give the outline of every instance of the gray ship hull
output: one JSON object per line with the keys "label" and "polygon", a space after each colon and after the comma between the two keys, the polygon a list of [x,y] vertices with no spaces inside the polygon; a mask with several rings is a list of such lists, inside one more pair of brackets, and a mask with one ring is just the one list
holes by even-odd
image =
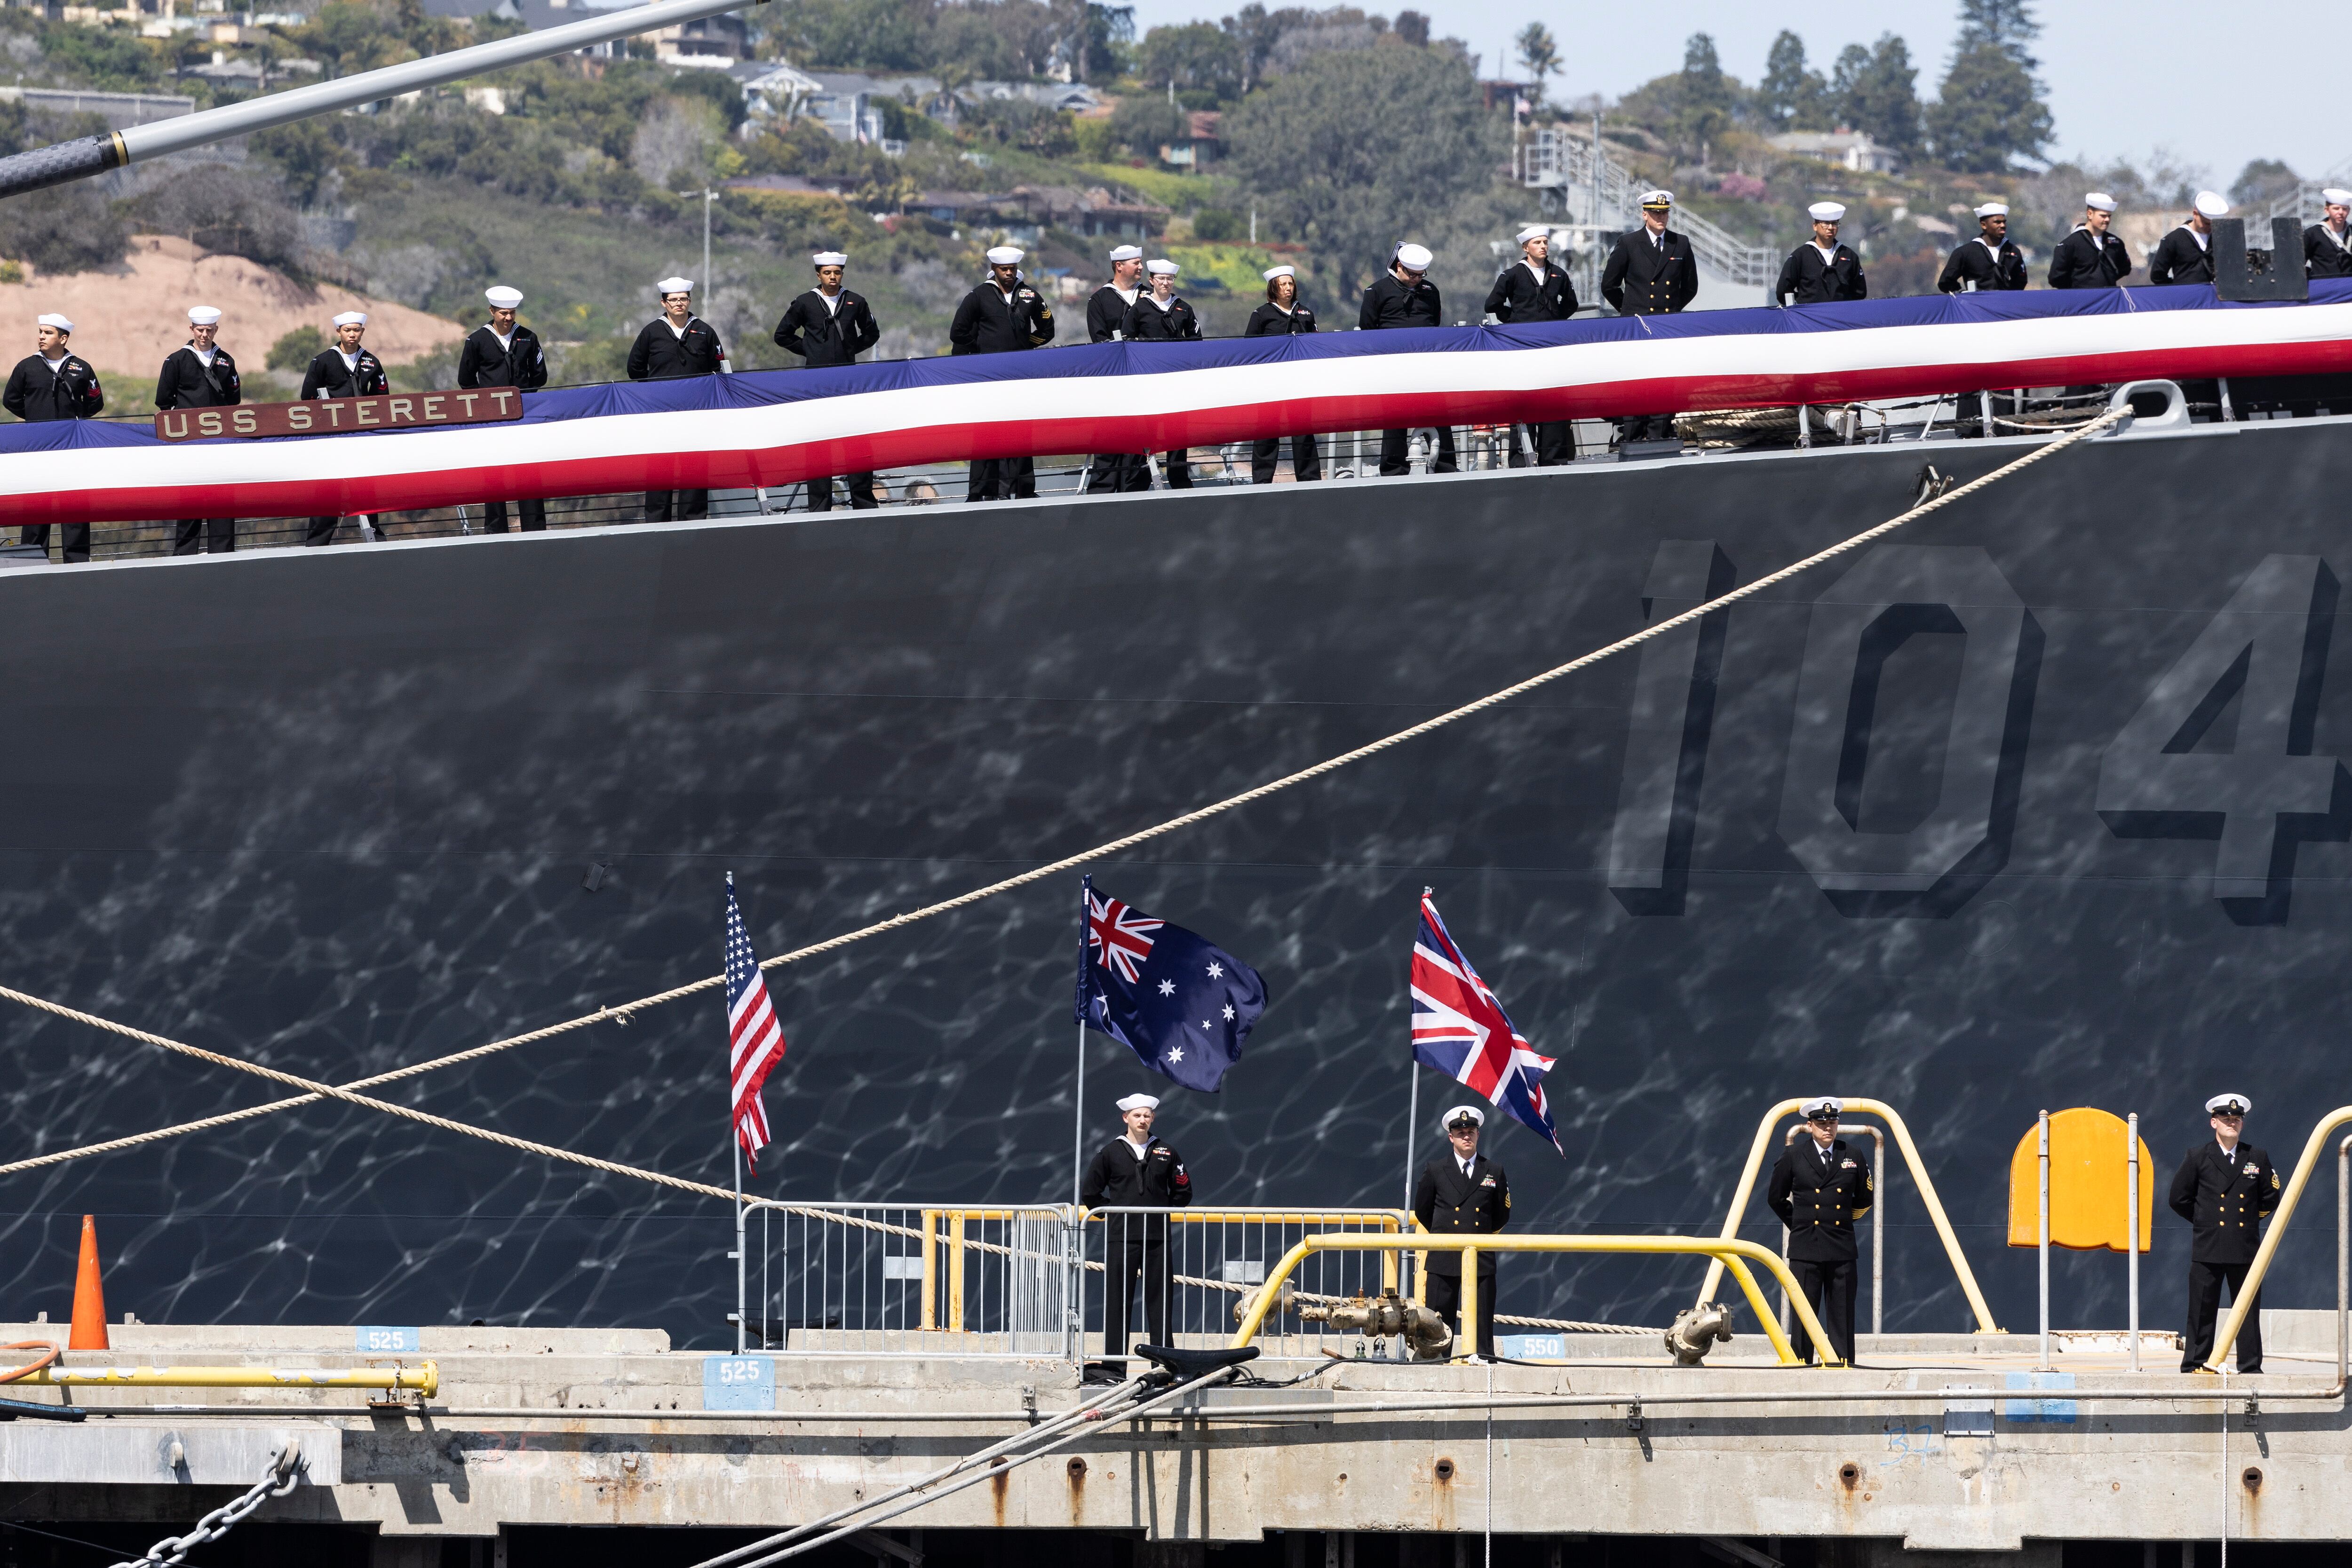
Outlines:
{"label": "gray ship hull", "polygon": [[[821,938],[1176,815],[1503,686],[1901,511],[1925,459],[1969,478],[2026,448],[1958,443],[1436,479],[525,536],[12,574],[0,581],[9,813],[0,822],[0,976],[26,991],[308,1076],[346,1080],[715,973],[727,869],[763,953]],[[1207,1202],[1396,1204],[1405,1173],[1408,952],[1423,885],[1553,1071],[1564,1157],[1516,1127],[1496,1134],[1526,1229],[1713,1231],[1761,1110],[1794,1093],[1869,1094],[1906,1111],[2002,1323],[2032,1324],[2031,1255],[2004,1253],[2008,1157],[2043,1106],[2140,1111],[2163,1180],[2222,1089],[2253,1098],[2250,1139],[2291,1160],[2316,1113],[2351,1099],[2339,1025],[2352,889],[2352,638],[2330,637],[2352,552],[2352,432],[2338,419],[2094,442],[1663,644],[1093,869],[1097,884],[1252,961],[1274,1001],[1221,1097],[1169,1090],[1162,1122]],[[634,1323],[715,1345],[734,1297],[725,1208],[342,1107],[314,1106],[10,1179],[7,1282],[21,1316],[66,1310],[79,1215],[100,1215],[112,1310],[162,1321]],[[1076,875],[771,974],[792,1050],[767,1091],[777,1138],[752,1190],[806,1198],[1067,1199]],[[391,1090],[439,1114],[704,1181],[728,1181],[722,1005],[709,994]],[[270,1086],[27,1011],[7,1015],[6,1148],[37,1153],[257,1103]],[[1506,1268],[1506,1311],[1660,1323],[1696,1286],[1693,1268],[1603,1261]],[[1907,1178],[1890,1194],[1887,1328],[1958,1329],[1964,1309]],[[2085,1254],[2058,1270],[2062,1321],[2120,1322],[2122,1260]],[[2273,1275],[2273,1305],[2333,1299],[2318,1204]],[[1090,1120],[1108,1137],[1114,1095],[1164,1084],[1098,1036],[1088,1042]],[[2146,1319],[2178,1317],[2186,1228],[2159,1215]]]}

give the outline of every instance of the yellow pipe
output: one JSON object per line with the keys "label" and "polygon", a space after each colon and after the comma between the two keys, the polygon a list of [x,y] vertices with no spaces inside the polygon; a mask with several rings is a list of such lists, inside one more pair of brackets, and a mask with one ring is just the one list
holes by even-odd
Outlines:
{"label": "yellow pipe", "polygon": [[19,1385],[247,1388],[366,1388],[416,1392],[429,1397],[439,1392],[437,1364],[428,1360],[413,1368],[315,1369],[239,1366],[99,1366],[77,1367],[49,1366],[19,1381]]}
{"label": "yellow pipe", "polygon": [[[1892,1107],[1871,1099],[1840,1097],[1843,1110],[1883,1118],[1895,1140],[1982,1332],[2000,1332],[1906,1123]],[[1721,1235],[1725,1240],[1735,1238],[1753,1194],[1754,1184],[1781,1117],[1796,1112],[1801,1101],[1790,1098],[1773,1106],[1761,1120]],[[1720,1279],[1722,1261],[1711,1262],[1697,1300],[1701,1306],[1712,1300]]]}
{"label": "yellow pipe", "polygon": [[[1735,1238],[1611,1236],[1506,1236],[1495,1233],[1472,1237],[1337,1235],[1309,1236],[1294,1246],[1255,1295],[1231,1344],[1236,1349],[1248,1345],[1257,1334],[1282,1286],[1310,1252],[1347,1250],[1419,1251],[1453,1250],[1465,1255],[1465,1270],[1475,1270],[1475,1256],[1480,1249],[1502,1252],[1708,1256],[1729,1265],[1783,1365],[1801,1363],[1780,1331],[1746,1263],[1761,1264],[1790,1296],[1801,1322],[1826,1365],[1839,1365],[1816,1314],[1777,1255],[1757,1244]],[[1463,1321],[1475,1325],[1475,1283],[1474,1271],[1465,1289]]]}
{"label": "yellow pipe", "polygon": [[[1167,1210],[1164,1216],[1170,1223],[1234,1223],[1276,1224],[1289,1222],[1328,1224],[1349,1224],[1377,1221],[1387,1230],[1402,1229],[1402,1211],[1339,1209],[1286,1212],[1266,1212],[1244,1210],[1190,1209]],[[1104,1222],[1110,1216],[1090,1210],[1087,1218]],[[1162,1211],[1153,1211],[1156,1218]]]}
{"label": "yellow pipe", "polygon": [[948,1312],[950,1331],[960,1333],[963,1331],[965,1313],[965,1215],[961,1211],[950,1211],[948,1236]]}
{"label": "yellow pipe", "polygon": [[2324,1153],[2324,1146],[2333,1131],[2352,1121],[2352,1105],[2333,1110],[2315,1126],[2248,1270],[2243,1289],[2237,1292],[2229,1315],[2217,1336],[2213,1352],[2202,1370],[2219,1373],[2243,1324],[2249,1306],[2254,1300],[2303,1190]]}
{"label": "yellow pipe", "polygon": [[924,1209],[921,1220],[921,1249],[920,1327],[925,1331],[934,1331],[937,1327],[937,1286],[936,1236],[939,1210]]}

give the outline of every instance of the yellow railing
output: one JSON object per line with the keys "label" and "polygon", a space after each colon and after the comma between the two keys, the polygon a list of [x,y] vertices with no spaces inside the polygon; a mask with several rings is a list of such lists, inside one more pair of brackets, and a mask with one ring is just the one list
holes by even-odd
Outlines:
{"label": "yellow railing", "polygon": [[1246,1347],[1258,1333],[1285,1281],[1309,1254],[1321,1251],[1375,1250],[1387,1252],[1450,1250],[1461,1254],[1462,1296],[1459,1321],[1475,1326],[1478,1310],[1477,1258],[1484,1253],[1539,1253],[1709,1256],[1718,1269],[1729,1268],[1782,1365],[1802,1364],[1747,1264],[1763,1266],[1786,1293],[1803,1328],[1825,1364],[1840,1365],[1815,1313],[1778,1255],[1759,1245],[1734,1238],[1610,1236],[1507,1236],[1496,1233],[1473,1236],[1420,1234],[1409,1236],[1330,1235],[1307,1237],[1291,1248],[1255,1295],[1232,1343],[1234,1348]]}
{"label": "yellow railing", "polygon": [[198,1388],[360,1388],[416,1393],[430,1397],[438,1393],[438,1365],[427,1360],[411,1367],[347,1369],[249,1366],[47,1366],[19,1380],[17,1385],[183,1387]]}
{"label": "yellow railing", "polygon": [[[1925,1206],[1982,1332],[2000,1332],[1905,1121],[1890,1105],[1865,1098],[1842,1098],[1843,1111],[1874,1116],[1885,1121],[1916,1184]],[[1791,1098],[1775,1104],[1762,1118],[1726,1220],[1721,1238],[1727,1241],[1737,1237],[1754,1191],[1755,1183],[1780,1118],[1796,1112],[1801,1101]],[[1725,1263],[1719,1258],[1711,1262],[1697,1299],[1702,1306],[1713,1300]]]}
{"label": "yellow railing", "polygon": [[2229,1315],[2221,1326],[2204,1370],[2219,1372],[2242,1329],[2251,1303],[2255,1300],[2262,1283],[2308,1179],[2325,1152],[2325,1145],[2331,1133],[2352,1121],[2352,1105],[2331,1111],[2315,1127],[2251,1265],[2242,1289],[2237,1291]]}

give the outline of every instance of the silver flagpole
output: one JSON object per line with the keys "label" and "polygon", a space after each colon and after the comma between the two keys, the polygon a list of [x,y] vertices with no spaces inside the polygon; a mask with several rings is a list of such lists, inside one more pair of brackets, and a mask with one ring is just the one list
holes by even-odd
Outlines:
{"label": "silver flagpole", "polygon": [[[730,1075],[728,1127],[733,1161],[733,1184],[735,1196],[736,1260],[738,1264],[738,1342],[736,1354],[746,1353],[748,1302],[746,1299],[747,1278],[746,1247],[747,1232],[742,1180],[742,1150],[740,1138],[735,1124],[732,1099],[733,1082],[731,1069]],[[725,878],[730,900],[733,894],[734,875],[730,871]]]}
{"label": "silver flagpole", "polygon": [[1081,1021],[1077,1026],[1076,1085],[1074,1131],[1073,1173],[1073,1206],[1080,1205],[1082,1199],[1084,1125],[1085,1025]]}
{"label": "silver flagpole", "polygon": [[[1412,1207],[1414,1173],[1413,1166],[1418,1124],[1418,1063],[1409,1040],[1408,1070],[1410,1081],[1408,1134],[1404,1178],[1402,1208],[1409,1211]],[[1423,900],[1428,899],[1434,889],[1424,886]]]}

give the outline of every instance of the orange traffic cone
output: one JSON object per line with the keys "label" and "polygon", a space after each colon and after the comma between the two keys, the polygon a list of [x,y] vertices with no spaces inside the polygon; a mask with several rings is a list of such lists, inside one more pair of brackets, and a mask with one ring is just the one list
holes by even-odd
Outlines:
{"label": "orange traffic cone", "polygon": [[68,1350],[110,1350],[94,1217],[86,1214],[81,1234]]}

